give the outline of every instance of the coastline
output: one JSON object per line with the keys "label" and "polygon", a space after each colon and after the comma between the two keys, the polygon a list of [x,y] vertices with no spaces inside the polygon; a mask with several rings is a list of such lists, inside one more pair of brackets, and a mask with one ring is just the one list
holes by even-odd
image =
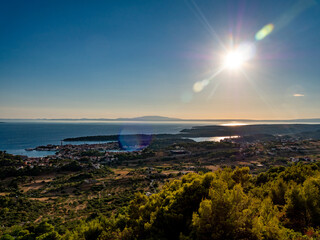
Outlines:
{"label": "coastline", "polygon": [[[1,149],[13,154],[17,154],[31,156],[46,156],[45,152],[35,151],[28,152],[24,149],[33,149],[39,146],[52,144],[57,146],[62,140],[64,144],[87,144],[101,143],[111,141],[118,141],[120,136],[123,138],[129,138],[140,137],[140,139],[152,137],[152,141],[161,142],[162,145],[166,143],[182,142],[184,138],[190,139],[195,138],[207,138],[233,136],[242,136],[236,141],[253,141],[269,139],[273,139],[277,136],[287,136],[292,138],[309,139],[320,139],[320,124],[307,124],[303,123],[295,124],[259,124],[235,125],[231,124],[219,125],[204,125],[164,123],[160,124],[153,122],[148,122],[148,124],[133,124],[84,123],[45,123],[47,124],[25,123],[6,123],[1,125],[0,132],[0,143]],[[21,138],[20,135],[33,136]],[[105,132],[108,134],[94,134]]]}

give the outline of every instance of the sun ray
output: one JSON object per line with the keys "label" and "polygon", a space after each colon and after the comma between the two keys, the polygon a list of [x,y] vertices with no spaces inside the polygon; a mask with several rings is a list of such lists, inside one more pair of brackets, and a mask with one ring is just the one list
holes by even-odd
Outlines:
{"label": "sun ray", "polygon": [[226,49],[226,47],[223,42],[220,38],[218,34],[216,32],[212,27],[203,13],[196,2],[194,0],[190,0],[191,4],[192,2],[193,7],[190,7],[191,9],[195,14],[195,15],[200,21],[212,36],[216,39],[220,46],[224,49]]}
{"label": "sun ray", "polygon": [[208,99],[208,100],[212,98],[220,85],[221,81],[219,81],[221,80],[217,81],[216,80],[215,85],[212,90],[207,99]]}
{"label": "sun ray", "polygon": [[194,92],[196,92],[197,93],[202,91],[210,82],[211,81],[222,72],[225,68],[223,65],[222,67],[221,67],[208,78],[198,81],[195,84],[194,82],[193,88]]}

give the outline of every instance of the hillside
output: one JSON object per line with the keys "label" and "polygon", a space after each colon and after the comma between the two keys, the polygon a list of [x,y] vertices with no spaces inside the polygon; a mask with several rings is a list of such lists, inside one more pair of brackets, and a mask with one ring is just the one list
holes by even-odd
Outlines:
{"label": "hillside", "polygon": [[219,239],[319,239],[320,233],[316,230],[320,223],[320,164],[300,165],[288,167],[275,167],[264,173],[254,176],[249,173],[249,168],[237,168],[233,171],[228,168],[213,173],[201,174],[188,174],[180,180],[175,180],[167,183],[160,192],[148,197],[138,192],[128,206],[116,214],[109,217],[97,214],[94,219],[80,222],[70,231],[59,233],[51,223],[43,222],[32,227],[25,228],[17,226],[15,228],[7,229],[1,239],[106,239],[204,239]]}
{"label": "hillside", "polygon": [[270,139],[265,135],[266,140],[252,143],[220,142],[201,142],[187,141],[179,142],[174,138],[170,142],[165,135],[144,149],[130,152],[109,152],[101,150],[105,145],[101,144],[85,145],[66,145],[54,156],[43,158],[27,158],[0,152],[0,240],[79,240],[136,239],[244,239],[319,239],[320,210],[320,141],[306,140],[286,141],[286,139]]}

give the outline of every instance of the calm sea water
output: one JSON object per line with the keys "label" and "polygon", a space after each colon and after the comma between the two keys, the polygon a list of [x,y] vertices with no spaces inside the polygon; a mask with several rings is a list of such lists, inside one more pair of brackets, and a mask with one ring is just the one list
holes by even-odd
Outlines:
{"label": "calm sea water", "polygon": [[[26,148],[34,148],[41,145],[54,144],[60,144],[61,140],[72,137],[104,135],[131,134],[139,134],[177,133],[186,128],[191,128],[192,126],[211,125],[230,125],[230,122],[221,122],[217,121],[213,122],[104,122],[90,121],[86,122],[74,121],[69,121],[65,122],[61,121],[51,122],[53,121],[34,121],[32,122],[12,121],[8,122],[0,123],[0,150],[6,150],[8,153],[20,155],[35,156],[45,156],[54,154],[54,152],[34,151],[25,151]],[[270,123],[266,121],[264,122],[254,122],[248,124],[261,124]],[[270,122],[273,123],[282,123],[280,122]],[[243,122],[239,124],[247,124]]]}
{"label": "calm sea water", "polygon": [[60,144],[61,140],[71,137],[91,136],[100,135],[134,134],[143,133],[147,134],[158,133],[177,133],[183,129],[190,128],[196,124],[192,123],[163,123],[151,122],[153,123],[145,122],[142,123],[138,122],[95,122],[6,122],[4,123],[0,123],[0,150],[6,150],[8,153],[20,155],[26,155],[30,157],[51,155],[55,152],[35,151],[25,151],[26,148],[34,148],[41,145],[54,144]]}

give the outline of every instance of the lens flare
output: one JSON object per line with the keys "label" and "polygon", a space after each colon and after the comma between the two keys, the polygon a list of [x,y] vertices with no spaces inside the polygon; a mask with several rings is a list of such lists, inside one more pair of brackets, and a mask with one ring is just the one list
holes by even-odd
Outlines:
{"label": "lens flare", "polygon": [[120,146],[122,150],[130,151],[134,151],[141,150],[147,147],[148,147],[152,140],[152,134],[153,130],[149,127],[145,125],[141,124],[140,126],[133,125],[129,125],[124,127],[119,134],[118,139],[119,146]]}
{"label": "lens flare", "polygon": [[193,89],[195,93],[200,92],[209,84],[209,80],[205,79],[204,80],[196,82],[193,86]]}
{"label": "lens flare", "polygon": [[239,45],[238,50],[241,54],[242,55],[244,60],[246,61],[250,60],[255,57],[256,51],[256,45],[254,43],[250,42],[244,42]]}
{"label": "lens flare", "polygon": [[211,81],[221,73],[224,69],[223,65],[222,67],[221,67],[215,71],[214,72],[209,78],[198,81],[195,84],[194,82],[193,89],[196,94],[197,93],[201,92],[210,82]]}
{"label": "lens flare", "polygon": [[255,38],[258,42],[259,41],[263,39],[269,35],[273,30],[274,29],[274,25],[272,24],[268,24],[266,25],[260,30],[256,33]]}
{"label": "lens flare", "polygon": [[135,135],[119,135],[118,142],[122,150],[131,151],[136,151],[141,150],[147,147],[148,147],[152,140],[152,135],[146,134],[139,134]]}

